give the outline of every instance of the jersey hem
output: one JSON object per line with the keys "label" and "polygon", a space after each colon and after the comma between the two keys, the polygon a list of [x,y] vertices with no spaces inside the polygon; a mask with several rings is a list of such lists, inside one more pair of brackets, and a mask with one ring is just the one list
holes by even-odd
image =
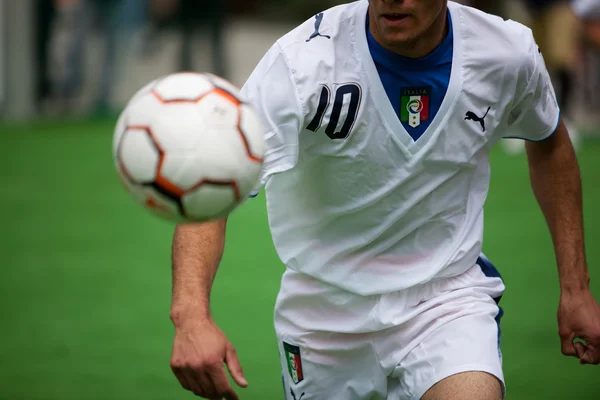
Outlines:
{"label": "jersey hem", "polygon": [[555,134],[559,127],[561,120],[561,111],[559,111],[557,120],[556,124],[554,128],[550,133],[546,133],[544,137],[541,139],[535,140],[533,139],[516,136],[504,136],[501,138],[506,139],[518,139],[527,141],[533,143],[537,143],[542,142],[550,138]]}

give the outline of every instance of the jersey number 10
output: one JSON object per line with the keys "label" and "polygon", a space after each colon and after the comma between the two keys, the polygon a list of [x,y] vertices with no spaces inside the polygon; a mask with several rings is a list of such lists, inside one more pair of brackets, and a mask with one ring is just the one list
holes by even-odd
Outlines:
{"label": "jersey number 10", "polygon": [[[339,86],[335,92],[333,107],[325,132],[330,139],[344,139],[348,137],[356,120],[362,96],[360,86],[355,83],[350,83]],[[321,128],[324,117],[331,104],[331,94],[332,90],[327,86],[324,85],[321,91],[316,114],[306,129],[311,131],[316,132]],[[343,108],[347,108],[347,112],[342,126],[338,132],[337,128],[342,116]],[[344,107],[347,98],[347,107]]]}

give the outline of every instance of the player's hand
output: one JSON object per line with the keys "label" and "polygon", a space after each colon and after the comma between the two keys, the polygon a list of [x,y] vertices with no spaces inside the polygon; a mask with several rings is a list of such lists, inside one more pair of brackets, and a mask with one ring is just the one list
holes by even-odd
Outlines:
{"label": "player's hand", "polygon": [[171,361],[171,367],[178,380],[184,388],[203,398],[214,400],[240,400],[231,386],[224,368],[224,363],[228,368],[230,373],[236,383],[241,387],[245,388],[247,384],[234,348],[223,333],[212,320],[201,322],[194,322],[191,326],[177,327],[174,342]]}
{"label": "player's hand", "polygon": [[[563,294],[561,296],[558,314],[559,332],[562,344],[562,354],[579,358],[581,364],[594,364],[596,365],[600,363],[600,306],[594,298],[589,290],[585,290],[576,294]],[[584,341],[584,344],[579,341],[574,342],[576,338]]]}

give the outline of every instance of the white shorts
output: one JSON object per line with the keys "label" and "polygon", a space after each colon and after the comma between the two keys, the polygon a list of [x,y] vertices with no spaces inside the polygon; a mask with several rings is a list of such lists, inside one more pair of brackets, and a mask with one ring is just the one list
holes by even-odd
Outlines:
{"label": "white shorts", "polygon": [[284,275],[275,313],[275,327],[278,338],[286,400],[417,400],[436,383],[454,374],[469,371],[480,371],[495,375],[504,386],[500,345],[500,320],[503,310],[497,305],[504,291],[503,281],[493,266],[483,256],[475,266],[459,276],[432,281],[400,292],[374,296],[360,296],[334,288],[305,275],[289,270]]}

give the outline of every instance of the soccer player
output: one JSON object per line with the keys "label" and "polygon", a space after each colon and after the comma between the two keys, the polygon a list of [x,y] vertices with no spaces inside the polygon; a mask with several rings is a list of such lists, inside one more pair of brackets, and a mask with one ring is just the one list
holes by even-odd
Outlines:
{"label": "soccer player", "polygon": [[[559,329],[563,354],[578,357],[582,364],[600,363],[600,306],[591,294],[584,250],[580,176],[577,162],[542,56],[528,28],[446,0],[361,0],[324,11],[278,40],[259,63],[242,90],[263,117],[268,148],[261,183],[265,188],[270,228],[276,249],[286,267],[276,304],[275,323],[287,400],[430,399],[494,400],[504,396],[499,324],[502,313],[498,303],[504,291],[503,280],[482,252],[483,208],[490,181],[489,151],[503,137],[519,137],[531,141],[527,146],[532,186],[552,234],[560,281]],[[247,385],[232,344],[215,324],[209,308],[210,291],[224,247],[226,220],[202,224],[178,226],[173,241],[174,288],[171,317],[176,328],[171,367],[184,388],[208,399],[239,399],[227,380],[224,362],[238,385]]]}

